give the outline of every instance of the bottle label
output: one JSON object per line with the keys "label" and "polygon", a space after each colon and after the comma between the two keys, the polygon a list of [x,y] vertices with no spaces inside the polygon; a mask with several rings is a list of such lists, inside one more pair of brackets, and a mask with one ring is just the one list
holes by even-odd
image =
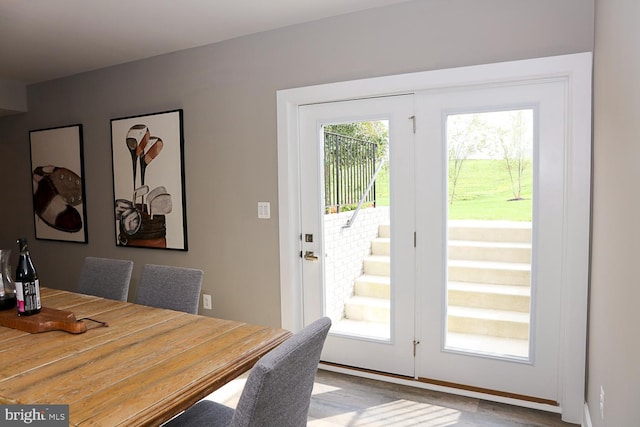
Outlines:
{"label": "bottle label", "polygon": [[15,281],[16,289],[16,296],[18,313],[23,313],[41,309],[41,305],[39,287],[39,279],[35,279],[35,281],[23,282]]}

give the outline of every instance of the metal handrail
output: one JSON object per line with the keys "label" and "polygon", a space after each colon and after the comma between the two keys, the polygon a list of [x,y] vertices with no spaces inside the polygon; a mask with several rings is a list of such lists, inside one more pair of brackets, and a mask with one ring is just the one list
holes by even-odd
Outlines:
{"label": "metal handrail", "polygon": [[347,222],[342,228],[350,228],[355,221],[359,212],[371,189],[380,171],[387,160],[386,154],[376,169],[371,179],[360,200],[356,209],[351,217]]}
{"label": "metal handrail", "polygon": [[[357,205],[360,195],[375,172],[376,166],[376,153],[378,149],[377,143],[348,136],[325,131],[325,213],[341,212],[344,208],[353,210]],[[371,201],[372,196],[375,200],[375,185],[365,201]]]}

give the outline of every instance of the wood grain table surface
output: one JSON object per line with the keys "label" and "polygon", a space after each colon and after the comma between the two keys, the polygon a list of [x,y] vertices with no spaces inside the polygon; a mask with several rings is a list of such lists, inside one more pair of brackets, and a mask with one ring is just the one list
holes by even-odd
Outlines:
{"label": "wood grain table surface", "polygon": [[159,425],[252,367],[259,358],[291,335],[285,330],[189,314],[47,288],[41,288],[42,306],[73,312],[78,320],[87,317],[108,323],[108,328],[86,320],[88,330],[81,334],[53,331],[32,334],[0,325],[0,404],[69,404],[70,426],[118,426]]}

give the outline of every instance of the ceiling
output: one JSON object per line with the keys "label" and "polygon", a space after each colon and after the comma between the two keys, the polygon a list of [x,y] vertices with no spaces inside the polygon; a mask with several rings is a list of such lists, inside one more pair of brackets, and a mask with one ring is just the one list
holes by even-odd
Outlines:
{"label": "ceiling", "polygon": [[213,43],[241,36],[338,15],[399,3],[407,0],[134,0],[0,0],[0,80],[35,83],[171,52]]}

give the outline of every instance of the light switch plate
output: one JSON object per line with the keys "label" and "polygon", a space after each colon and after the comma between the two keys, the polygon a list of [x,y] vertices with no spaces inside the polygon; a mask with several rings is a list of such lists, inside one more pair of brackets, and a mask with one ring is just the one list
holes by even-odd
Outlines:
{"label": "light switch plate", "polygon": [[261,219],[270,219],[270,202],[258,202],[258,218]]}

